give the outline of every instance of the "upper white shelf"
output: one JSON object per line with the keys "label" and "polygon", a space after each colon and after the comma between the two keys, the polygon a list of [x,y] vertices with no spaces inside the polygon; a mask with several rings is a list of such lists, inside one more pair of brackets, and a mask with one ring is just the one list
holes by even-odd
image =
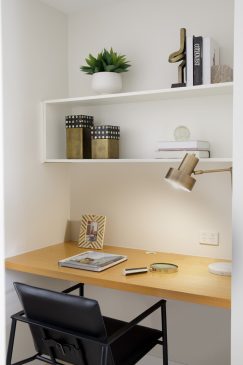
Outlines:
{"label": "upper white shelf", "polygon": [[155,101],[169,99],[181,98],[196,97],[229,94],[233,94],[233,82],[229,82],[225,83],[213,84],[188,87],[166,89],[150,90],[121,93],[102,95],[88,96],[73,98],[61,99],[49,100],[43,102],[46,104],[67,104],[75,106],[76,105],[94,105],[115,104],[133,102]]}
{"label": "upper white shelf", "polygon": [[[101,164],[105,163],[108,164],[113,163],[117,164],[117,163],[121,164],[126,163],[147,163],[152,164],[150,163],[160,164],[165,163],[172,164],[176,164],[180,163],[182,159],[136,159],[130,158],[132,159],[49,159],[45,160],[45,162],[50,163],[79,163],[84,164],[88,163],[97,164]],[[232,158],[209,158],[205,159],[200,159],[200,163],[211,163],[209,164],[217,163],[215,164],[221,163],[223,164],[228,163],[232,163]]]}

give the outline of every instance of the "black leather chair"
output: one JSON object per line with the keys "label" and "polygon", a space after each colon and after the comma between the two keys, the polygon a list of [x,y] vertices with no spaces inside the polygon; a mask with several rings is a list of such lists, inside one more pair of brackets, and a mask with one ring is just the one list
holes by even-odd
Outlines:
{"label": "black leather chair", "polygon": [[[14,285],[24,310],[13,315],[7,357],[6,365],[22,365],[37,359],[46,363],[63,365],[60,361],[75,365],[134,365],[157,344],[163,345],[163,365],[168,365],[166,318],[166,301],[162,299],[130,322],[126,322],[102,316],[98,302],[81,296],[56,292],[19,283],[14,283]],[[12,364],[12,355],[17,321],[25,322],[29,325],[37,354]],[[157,309],[161,309],[162,323],[162,330],[153,329],[137,324],[142,320]]]}

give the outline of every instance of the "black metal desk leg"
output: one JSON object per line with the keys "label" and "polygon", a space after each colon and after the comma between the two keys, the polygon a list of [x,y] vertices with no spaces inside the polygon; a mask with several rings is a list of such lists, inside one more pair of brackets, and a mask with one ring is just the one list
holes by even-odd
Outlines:
{"label": "black metal desk leg", "polygon": [[82,283],[80,283],[79,290],[79,296],[84,296],[84,284]]}
{"label": "black metal desk leg", "polygon": [[7,353],[6,365],[11,365],[12,356],[13,350],[14,341],[16,328],[16,320],[14,319],[12,319],[11,329],[10,333],[9,342]]}
{"label": "black metal desk leg", "polygon": [[166,310],[166,301],[164,301],[163,303],[162,301],[161,312],[162,327],[163,335],[163,365],[168,365],[168,351],[167,334],[167,327]]}
{"label": "black metal desk leg", "polygon": [[79,291],[79,296],[84,296],[84,285],[83,283],[79,283],[75,285],[62,291],[62,293],[69,293],[78,289]]}

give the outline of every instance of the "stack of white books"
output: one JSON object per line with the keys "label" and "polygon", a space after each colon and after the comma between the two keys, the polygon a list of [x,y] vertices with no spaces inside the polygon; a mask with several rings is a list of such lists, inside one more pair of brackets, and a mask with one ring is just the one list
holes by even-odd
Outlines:
{"label": "stack of white books", "polygon": [[99,272],[118,264],[126,260],[127,260],[127,256],[121,255],[117,255],[104,252],[87,251],[78,254],[58,261],[59,266],[68,267],[85,270],[91,271],[95,271]]}
{"label": "stack of white books", "polygon": [[184,157],[186,153],[194,154],[199,158],[210,158],[210,145],[208,141],[194,140],[188,140],[186,141],[158,141],[157,144],[157,148],[155,154],[155,158],[168,159],[177,159],[182,158]]}

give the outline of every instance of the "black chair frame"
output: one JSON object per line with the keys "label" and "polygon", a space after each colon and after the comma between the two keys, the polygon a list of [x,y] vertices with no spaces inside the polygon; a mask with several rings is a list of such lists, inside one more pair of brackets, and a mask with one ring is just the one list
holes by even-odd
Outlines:
{"label": "black chair frame", "polygon": [[[6,365],[22,365],[30,362],[36,360],[55,365],[63,365],[63,363],[58,362],[54,357],[52,351],[52,346],[58,346],[61,350],[65,352],[63,345],[53,340],[46,339],[46,343],[50,342],[49,347],[48,345],[50,359],[38,353],[32,356],[12,364],[12,357],[15,337],[17,322],[23,322],[29,325],[40,327],[42,330],[44,339],[46,338],[45,333],[46,330],[54,330],[62,334],[67,334],[76,339],[98,344],[102,349],[102,356],[100,365],[107,365],[109,346],[148,316],[155,311],[159,309],[161,310],[161,326],[162,324],[161,334],[162,340],[157,340],[157,344],[162,346],[163,365],[168,365],[168,355],[167,332],[166,309],[166,300],[162,299],[146,310],[134,319],[126,324],[114,333],[104,342],[88,336],[82,335],[76,332],[64,330],[58,327],[29,319],[25,316],[25,312],[22,310],[11,316],[12,322],[11,326],[7,356]],[[84,284],[80,283],[63,291],[63,293],[69,293],[75,290],[79,289],[79,295],[83,296]],[[82,352],[82,348],[78,348],[78,341],[77,346],[74,350],[79,352],[85,362],[85,357]]]}

